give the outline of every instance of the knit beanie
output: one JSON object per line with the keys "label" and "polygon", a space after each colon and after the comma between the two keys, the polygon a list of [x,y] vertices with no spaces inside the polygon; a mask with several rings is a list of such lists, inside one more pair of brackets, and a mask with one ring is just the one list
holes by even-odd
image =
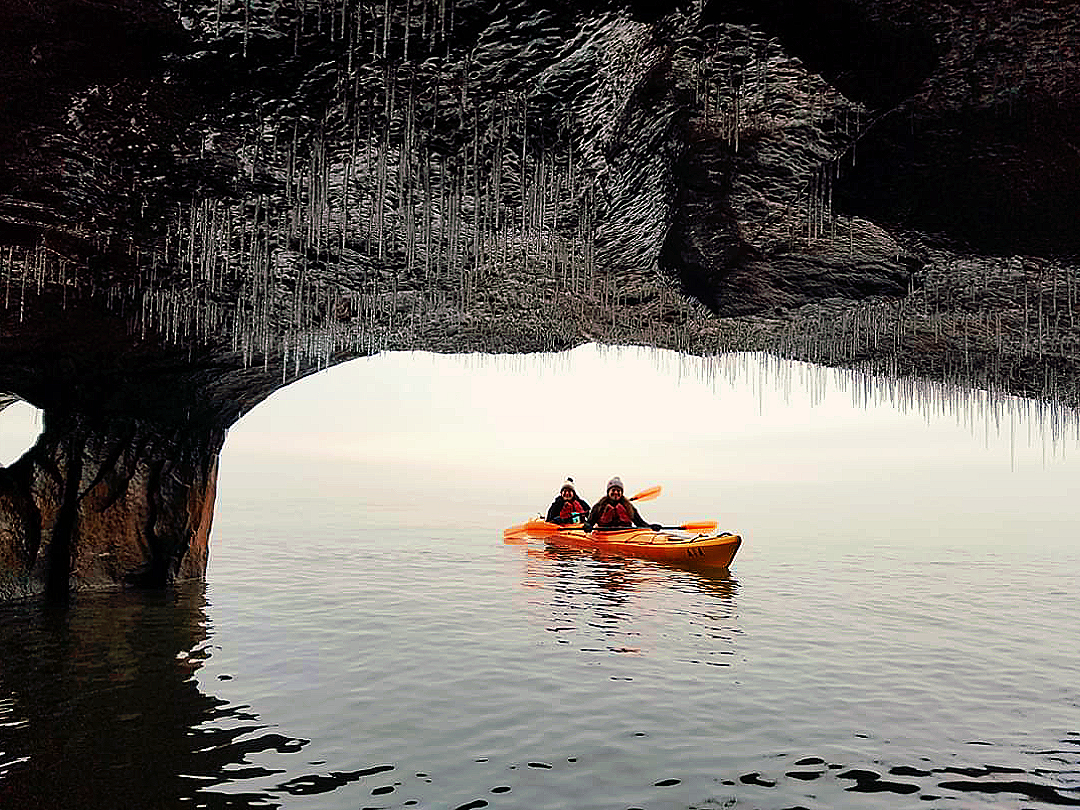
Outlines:
{"label": "knit beanie", "polygon": [[572,477],[568,477],[563,483],[560,488],[560,492],[568,488],[576,494],[576,488]]}
{"label": "knit beanie", "polygon": [[610,490],[612,487],[617,487],[621,490],[624,490],[623,484],[620,478],[617,476],[611,479],[607,484],[606,490]]}

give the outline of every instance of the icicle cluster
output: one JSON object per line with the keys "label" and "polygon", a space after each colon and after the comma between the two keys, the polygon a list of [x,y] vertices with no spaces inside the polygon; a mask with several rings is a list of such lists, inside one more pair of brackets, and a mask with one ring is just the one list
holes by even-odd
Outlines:
{"label": "icicle cluster", "polygon": [[[469,57],[449,53],[448,40],[455,24],[455,0],[296,2],[275,6],[243,0],[216,0],[201,5],[177,4],[196,30],[225,42],[239,39],[241,60],[255,43],[288,31],[295,53],[333,44],[333,56],[310,81],[329,86],[315,119],[310,105],[270,99],[259,106],[234,154],[240,173],[233,193],[202,185],[170,212],[167,231],[154,243],[141,243],[124,257],[126,283],[105,290],[112,303],[136,313],[138,330],[179,343],[227,339],[247,364],[281,365],[286,379],[339,355],[423,343],[425,333],[465,328],[479,344],[498,335],[498,301],[536,312],[581,311],[580,299],[594,292],[596,182],[566,130],[553,137],[523,89],[484,87]],[[35,250],[8,249],[0,258],[7,305],[24,306],[28,286],[77,284],[78,271],[44,243]],[[202,159],[225,139],[209,120],[199,150]],[[552,349],[564,347],[576,330],[569,328],[549,340]]]}
{"label": "icicle cluster", "polygon": [[[0,274],[5,310],[23,319],[29,297],[52,285],[68,296],[105,296],[111,305],[131,316],[140,334],[180,343],[228,345],[245,365],[279,371],[284,382],[347,357],[396,348],[478,350],[563,349],[584,338],[604,343],[657,345],[706,356],[753,352],[876,371],[899,392],[919,389],[914,376],[982,389],[994,396],[1021,389],[1049,403],[1080,403],[1080,392],[1066,362],[1080,350],[1075,322],[1080,280],[1076,266],[990,261],[963,266],[930,263],[906,298],[810,307],[786,321],[748,318],[718,322],[664,280],[645,273],[614,275],[602,260],[601,222],[615,208],[627,223],[649,218],[633,184],[610,188],[613,158],[597,146],[618,141],[629,99],[651,66],[634,61],[649,33],[646,26],[627,23],[597,58],[593,92],[604,99],[572,120],[550,121],[530,86],[491,82],[492,66],[452,47],[459,14],[454,0],[283,0],[277,4],[236,0],[176,1],[177,11],[208,44],[232,44],[241,62],[257,48],[284,48],[283,70],[306,66],[300,101],[269,97],[236,115],[241,127],[205,120],[190,159],[234,165],[227,183],[196,183],[160,221],[167,224],[138,241],[114,228],[72,228],[66,237],[107,256],[122,280],[97,290],[93,274],[53,242],[0,249]],[[869,222],[835,216],[831,193],[870,122],[863,108],[846,100],[784,53],[777,41],[752,28],[731,26],[714,31],[715,50],[674,57],[697,95],[697,126],[725,141],[736,161],[753,144],[758,162],[782,164],[806,179],[797,198],[770,202],[755,246],[795,245],[865,257],[893,243]],[[153,180],[105,166],[94,169],[114,184],[126,178],[133,199],[154,197]],[[795,129],[810,147],[798,163],[780,150],[779,139],[760,135]],[[934,367],[917,366],[919,357],[938,358]]]}

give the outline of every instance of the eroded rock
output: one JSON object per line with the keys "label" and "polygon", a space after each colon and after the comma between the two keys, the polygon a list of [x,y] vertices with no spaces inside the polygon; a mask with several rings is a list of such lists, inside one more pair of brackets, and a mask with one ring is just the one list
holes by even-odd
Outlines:
{"label": "eroded rock", "polygon": [[894,381],[925,380],[1025,396],[1064,410],[1080,405],[1080,276],[1075,213],[1080,207],[1080,22],[1073,2],[850,0],[679,3],[439,0],[400,3],[45,0],[0,8],[0,219],[0,388],[45,410],[48,430],[27,456],[0,475],[0,590],[5,595],[202,576],[218,449],[225,428],[275,389],[327,365],[382,350],[545,351],[590,341],[647,344],[703,354],[749,350],[870,371]]}
{"label": "eroded rock", "polygon": [[44,592],[63,595],[72,589],[103,588],[122,585],[159,587],[182,580],[204,577],[216,489],[218,455],[224,439],[223,431],[182,426],[171,430],[157,424],[128,419],[91,420],[82,415],[45,415],[45,428],[35,445],[17,462],[0,471],[0,507],[5,517],[2,526],[4,579],[0,581],[0,597],[10,598]]}

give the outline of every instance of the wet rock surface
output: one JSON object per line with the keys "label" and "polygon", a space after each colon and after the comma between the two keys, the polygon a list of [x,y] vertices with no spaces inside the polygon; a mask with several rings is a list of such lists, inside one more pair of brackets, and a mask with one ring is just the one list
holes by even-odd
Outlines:
{"label": "wet rock surface", "polygon": [[49,416],[38,442],[13,465],[0,469],[0,505],[3,509],[0,598],[9,599],[45,592],[61,597],[71,589],[112,587],[118,585],[153,587],[204,576],[216,489],[217,460],[224,438],[224,432],[186,427],[169,430],[155,423],[113,418],[101,423],[80,415]]}
{"label": "wet rock surface", "polygon": [[[0,8],[0,216],[0,390],[44,409],[50,435],[0,479],[0,542],[6,594],[200,575],[220,432],[273,390],[324,366],[385,349],[509,352],[564,349],[586,341],[656,345],[701,354],[749,350],[874,372],[902,386],[932,381],[1028,397],[1064,410],[1078,405],[1077,324],[1080,187],[1080,15],[1074,2],[847,0],[684,3],[425,0],[389,4],[359,0],[173,0],[154,3],[48,0]],[[108,506],[96,500],[94,478],[126,482]],[[172,464],[184,485],[173,489],[148,471]],[[121,550],[104,549],[106,535],[127,537]]]}

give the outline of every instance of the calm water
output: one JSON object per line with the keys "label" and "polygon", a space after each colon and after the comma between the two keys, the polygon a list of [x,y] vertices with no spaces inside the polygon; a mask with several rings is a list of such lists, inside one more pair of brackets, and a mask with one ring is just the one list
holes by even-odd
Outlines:
{"label": "calm water", "polygon": [[[1047,445],[1037,432],[998,430],[827,397],[811,407],[796,393],[749,396],[638,355],[620,358],[656,396],[640,404],[559,396],[562,381],[598,359],[589,350],[565,359],[471,366],[460,360],[397,356],[351,364],[279,395],[244,419],[226,443],[208,584],[167,593],[80,596],[65,610],[28,603],[0,608],[0,807],[575,808],[1034,808],[1080,805],[1080,633],[1076,624],[1080,472],[1075,439]],[[729,574],[708,574],[502,543],[501,530],[547,506],[565,475],[574,473],[591,501],[611,474],[621,474],[630,492],[660,483],[665,492],[640,508],[647,518],[668,521],[714,518],[746,539]],[[599,458],[590,442],[605,443],[603,424],[632,437]]]}

